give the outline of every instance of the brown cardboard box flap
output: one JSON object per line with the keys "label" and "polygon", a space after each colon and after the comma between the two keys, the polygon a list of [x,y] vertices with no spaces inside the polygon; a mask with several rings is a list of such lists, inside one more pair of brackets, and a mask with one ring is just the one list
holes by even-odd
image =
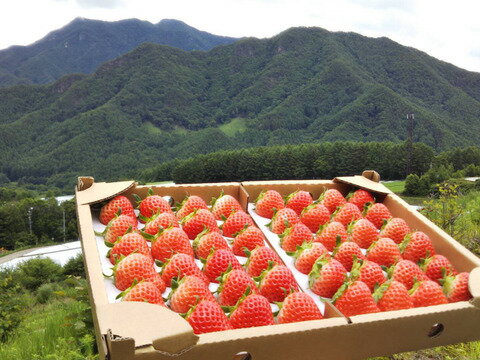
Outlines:
{"label": "brown cardboard box flap", "polygon": [[480,267],[476,267],[476,268],[472,270],[469,276],[469,280],[468,287],[469,285],[469,290],[473,298],[472,297],[471,303],[480,310]]}
{"label": "brown cardboard box flap", "polygon": [[178,314],[165,307],[148,303],[136,302],[121,302],[104,305],[100,307],[97,312],[100,329],[103,334],[111,333],[115,337],[125,339],[134,339],[135,348],[151,345],[157,350],[170,354],[176,354],[196,344],[198,340],[198,336],[194,334],[190,325]]}
{"label": "brown cardboard box flap", "polygon": [[362,175],[356,175],[354,176],[337,177],[332,181],[336,182],[348,184],[353,185],[360,188],[371,191],[381,194],[385,195],[394,193],[382,184],[365,177]]}
{"label": "brown cardboard box flap", "polygon": [[95,183],[93,178],[89,177],[80,177],[78,180],[78,184],[76,192],[77,203],[81,205],[91,204],[103,201],[114,197],[136,186],[136,181],[125,181],[110,183],[101,182],[99,183]]}

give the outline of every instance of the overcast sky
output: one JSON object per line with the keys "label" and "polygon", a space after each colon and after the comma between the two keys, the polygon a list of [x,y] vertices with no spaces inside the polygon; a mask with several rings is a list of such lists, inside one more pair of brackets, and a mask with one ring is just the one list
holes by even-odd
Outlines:
{"label": "overcast sky", "polygon": [[0,49],[13,45],[27,45],[45,36],[48,32],[63,26],[76,17],[81,17],[113,21],[128,18],[137,18],[155,23],[166,17],[181,20],[192,26],[215,34],[238,37],[245,36],[270,37],[292,26],[318,26],[331,31],[351,31],[373,37],[386,36],[404,45],[415,47],[433,56],[469,70],[480,72],[480,2],[476,0],[458,0],[454,1],[438,0],[202,0],[39,0],[1,0],[0,15]]}

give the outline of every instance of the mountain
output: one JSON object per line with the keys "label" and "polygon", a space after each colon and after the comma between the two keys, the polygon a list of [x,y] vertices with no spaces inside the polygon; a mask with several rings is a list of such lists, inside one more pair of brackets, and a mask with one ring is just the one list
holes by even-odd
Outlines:
{"label": "mountain", "polygon": [[13,46],[4,50],[0,50],[0,87],[18,84],[42,84],[54,81],[65,75],[73,73],[92,73],[100,64],[115,58],[132,50],[143,42],[148,42],[176,47],[185,50],[209,50],[219,45],[230,44],[238,39],[214,35],[196,29],[178,20],[165,19],[156,24],[136,19],[132,19],[110,22],[77,18],[59,30],[53,31],[40,40],[28,46]]}
{"label": "mountain", "polygon": [[292,28],[270,39],[249,38],[205,52],[197,51],[188,52],[170,47],[146,43],[125,55],[104,64],[91,75],[70,75],[50,85],[22,85],[0,90],[0,168],[4,180],[64,185],[80,174],[89,174],[104,179],[135,176],[137,171],[176,158],[184,158],[217,150],[267,145],[294,144],[340,140],[401,142],[407,139],[407,113],[415,113],[413,141],[426,143],[437,150],[480,143],[480,74],[466,71],[385,38],[369,38],[353,33],[331,32],[318,28]]}

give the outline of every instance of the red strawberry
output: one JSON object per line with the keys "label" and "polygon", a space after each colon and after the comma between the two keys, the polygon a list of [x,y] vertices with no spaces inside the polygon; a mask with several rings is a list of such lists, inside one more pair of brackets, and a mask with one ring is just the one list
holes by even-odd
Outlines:
{"label": "red strawberry", "polygon": [[383,237],[391,238],[395,243],[400,244],[403,240],[406,235],[410,232],[410,228],[404,220],[400,218],[391,218],[382,228],[381,233],[380,231],[380,236]]}
{"label": "red strawberry", "polygon": [[[137,253],[142,254],[152,259],[152,255],[145,239],[139,233],[135,233],[131,232],[124,235],[118,239],[108,253],[108,258],[109,256],[111,264],[115,264],[116,260],[120,259],[121,255],[127,256],[133,253]],[[107,246],[112,243],[106,242]]]}
{"label": "red strawberry", "polygon": [[439,283],[442,278],[446,275],[456,275],[457,273],[454,267],[446,257],[442,255],[434,255],[424,260],[420,266],[421,268],[430,279]]}
{"label": "red strawberry", "polygon": [[255,210],[258,215],[267,218],[271,219],[276,211],[283,209],[285,207],[283,198],[277,191],[273,190],[269,190],[261,193],[255,202]]}
{"label": "red strawberry", "polygon": [[179,282],[172,281],[172,291],[169,296],[170,304],[170,308],[177,313],[186,313],[194,305],[203,300],[208,300],[216,302],[214,297],[203,280],[201,278],[191,275],[183,277]]}
{"label": "red strawberry", "polygon": [[105,241],[111,243],[115,243],[118,239],[118,238],[122,236],[128,232],[133,230],[133,231],[137,230],[137,220],[129,216],[125,215],[120,215],[112,219],[108,224],[103,233],[99,234],[98,232],[97,235],[104,236]]}
{"label": "red strawberry", "polygon": [[356,315],[371,313],[375,313],[380,311],[376,304],[370,291],[367,285],[361,281],[346,282],[335,294],[332,300],[336,308],[343,314],[348,317]]}
{"label": "red strawberry", "polygon": [[316,233],[319,229],[320,226],[326,224],[330,219],[330,213],[324,205],[320,204],[312,204],[305,208],[302,212],[300,216],[300,221],[308,227],[312,233]]}
{"label": "red strawberry", "polygon": [[413,302],[406,287],[401,283],[394,280],[390,280],[382,285],[374,292],[373,296],[377,304],[378,308],[382,311],[390,311],[406,309],[413,308]]}
{"label": "red strawberry", "polygon": [[184,218],[183,218],[181,222],[183,230],[187,233],[188,237],[192,240],[206,228],[212,231],[220,232],[216,221],[212,213],[205,209],[196,210]]}
{"label": "red strawberry", "polygon": [[432,280],[425,280],[415,283],[410,291],[410,295],[413,301],[414,307],[422,307],[443,304],[449,303],[440,285]]}
{"label": "red strawberry", "polygon": [[225,221],[222,226],[222,231],[224,236],[229,237],[234,237],[235,234],[239,232],[247,226],[254,226],[252,218],[242,210],[239,210],[229,216]]}
{"label": "red strawberry", "polygon": [[372,195],[368,191],[361,189],[359,189],[354,192],[347,198],[349,203],[351,203],[357,206],[360,211],[363,211],[365,204],[370,203],[374,203],[374,199]]}
{"label": "red strawberry", "polygon": [[169,212],[166,212],[154,215],[146,224],[143,231],[151,235],[156,235],[159,231],[160,228],[165,229],[171,227],[179,227],[178,221],[174,214]]}
{"label": "red strawberry", "polygon": [[355,204],[347,203],[337,209],[333,215],[333,216],[332,220],[335,221],[339,222],[346,226],[352,222],[362,218],[362,215],[360,211]]}
{"label": "red strawberry", "polygon": [[324,258],[319,258],[315,263],[309,275],[309,287],[314,293],[322,297],[331,298],[342,285],[346,279],[347,271],[341,263],[334,259]]}
{"label": "red strawberry", "polygon": [[246,293],[248,288],[252,293],[257,293],[257,288],[255,283],[251,277],[242,269],[235,269],[227,272],[223,274],[220,281],[220,285],[217,291],[218,293],[218,300],[221,306],[234,306],[242,296]]}
{"label": "red strawberry", "polygon": [[330,189],[325,191],[322,195],[319,200],[330,212],[330,213],[334,213],[337,208],[345,204],[346,203],[346,199],[345,198],[338,190],[334,189]]}
{"label": "red strawberry", "polygon": [[358,244],[361,248],[366,249],[370,247],[370,245],[378,239],[378,231],[376,227],[369,221],[365,219],[360,219],[352,223],[348,228],[348,232],[350,236],[350,240]]}
{"label": "red strawberry", "polygon": [[230,315],[230,323],[234,329],[245,328],[269,325],[274,325],[274,319],[270,304],[264,296],[257,294],[250,294],[239,301],[233,310]]}
{"label": "red strawberry", "polygon": [[418,263],[422,259],[435,255],[436,253],[432,243],[429,237],[423,232],[418,231],[407,235],[401,244],[399,245],[403,258]]}
{"label": "red strawberry", "polygon": [[235,237],[233,241],[232,248],[234,254],[238,256],[246,256],[245,249],[251,251],[257,247],[265,245],[265,237],[260,229],[254,226],[248,226],[248,227],[240,231]]}
{"label": "red strawberry", "polygon": [[101,208],[99,219],[102,224],[106,225],[118,214],[126,215],[134,218],[136,223],[136,217],[133,206],[129,200],[124,196],[119,195],[114,198]]}
{"label": "red strawberry", "polygon": [[180,279],[185,276],[189,275],[193,275],[203,280],[207,284],[211,283],[208,278],[207,278],[196,264],[194,260],[190,255],[179,253],[175,254],[163,264],[161,272],[161,276],[166,285],[170,287],[172,279],[176,277],[176,278]]}
{"label": "red strawberry", "polygon": [[154,282],[162,294],[165,290],[165,284],[156,272],[153,263],[150,258],[144,255],[135,253],[136,254],[131,254],[124,258],[113,267],[114,275],[114,281],[115,285],[119,290],[123,291],[130,287],[135,281],[139,282],[143,280]]}
{"label": "red strawberry", "polygon": [[469,274],[468,272],[463,272],[456,275],[448,275],[442,280],[443,286],[443,290],[449,302],[467,301],[471,299],[472,297],[468,288]]}
{"label": "red strawberry", "polygon": [[212,282],[218,283],[218,278],[225,272],[230,268],[233,269],[242,269],[242,267],[237,259],[231,250],[219,249],[214,251],[209,255],[205,261],[203,269],[204,274],[208,277],[208,279]]}
{"label": "red strawberry", "polygon": [[138,207],[140,211],[139,218],[141,222],[146,222],[146,219],[151,218],[154,214],[166,212],[172,212],[169,202],[162,197],[158,195],[153,195],[152,189],[149,189],[148,195],[145,199],[141,200]]}
{"label": "red strawberry", "polygon": [[194,211],[200,209],[208,209],[208,207],[206,203],[203,199],[198,196],[194,195],[189,195],[191,196],[186,197],[183,201],[178,207],[176,214],[177,219],[182,219]]}
{"label": "red strawberry", "polygon": [[333,251],[337,244],[337,242],[344,242],[348,239],[348,234],[345,228],[341,223],[337,222],[332,222],[325,225],[326,226],[321,226],[314,241],[315,242],[320,242],[326,247],[328,251]]}
{"label": "red strawberry", "polygon": [[270,224],[268,225],[271,231],[277,234],[282,234],[286,228],[291,226],[301,221],[298,216],[293,209],[285,208],[280,210],[274,215]]}
{"label": "red strawberry", "polygon": [[216,301],[204,300],[199,303],[190,309],[185,318],[192,327],[195,334],[201,334],[232,329],[232,327],[229,320],[222,309]]}
{"label": "red strawberry", "polygon": [[382,238],[372,244],[367,251],[367,259],[371,261],[375,262],[380,265],[388,267],[398,262],[402,257],[399,249],[397,244],[392,240],[388,238]]}
{"label": "red strawberry", "polygon": [[310,193],[306,191],[299,190],[289,195],[286,199],[286,204],[285,206],[294,210],[297,214],[298,215],[300,215],[303,210],[305,208],[313,203],[313,199]]}
{"label": "red strawberry", "polygon": [[282,302],[289,293],[296,291],[298,291],[298,286],[291,270],[284,265],[274,265],[273,267],[266,270],[260,275],[260,277],[258,289],[260,294],[264,296],[271,302]]}
{"label": "red strawberry", "polygon": [[229,250],[230,248],[227,242],[219,232],[212,231],[211,233],[208,229],[198,235],[192,244],[197,258],[202,259],[206,259],[212,250],[213,249],[225,249]]}
{"label": "red strawberry", "polygon": [[407,289],[411,289],[416,281],[428,280],[428,278],[423,272],[418,265],[411,261],[403,259],[401,260],[388,270],[390,275],[391,279],[398,281],[404,284]]}
{"label": "red strawberry", "polygon": [[162,297],[162,294],[154,283],[147,281],[143,281],[133,285],[117,296],[117,298],[122,298],[122,301],[126,301],[147,302],[153,304],[157,304],[162,306],[166,306]]}
{"label": "red strawberry", "polygon": [[349,241],[337,245],[333,252],[333,258],[340,262],[344,266],[347,271],[350,271],[352,267],[355,258],[360,259],[365,259],[365,257],[361,251],[360,247],[356,243]]}
{"label": "red strawberry", "polygon": [[384,204],[380,203],[376,203],[372,205],[372,206],[368,208],[365,214],[365,218],[375,225],[377,229],[381,228],[385,221],[389,220],[392,216],[390,212],[386,206]]}
{"label": "red strawberry", "polygon": [[367,260],[356,260],[353,265],[350,275],[351,279],[359,280],[365,283],[369,287],[370,291],[374,291],[375,286],[383,284],[387,280],[380,265],[374,262]]}
{"label": "red strawberry", "polygon": [[310,296],[305,293],[301,292],[294,292],[287,296],[283,302],[277,318],[279,323],[288,323],[305,321],[323,319],[320,311],[314,301]]}
{"label": "red strawberry", "polygon": [[174,227],[162,230],[160,230],[156,237],[152,241],[152,245],[151,249],[152,255],[155,259],[163,262],[170,258],[173,254],[180,253],[187,254],[193,258],[194,256],[193,250],[187,235],[182,229]]}
{"label": "red strawberry", "polygon": [[230,195],[222,195],[217,199],[213,199],[212,206],[211,210],[217,220],[221,220],[230,216],[234,212],[241,211],[243,210],[241,204],[235,198]]}
{"label": "red strawberry", "polygon": [[247,252],[248,259],[245,268],[247,272],[250,276],[255,277],[259,276],[264,270],[268,268],[270,262],[273,262],[275,264],[282,264],[282,262],[278,255],[269,247],[265,246],[261,246],[256,248],[249,253]]}
{"label": "red strawberry", "polygon": [[302,223],[296,223],[290,227],[285,230],[280,236],[280,245],[285,251],[289,252],[293,252],[300,246],[305,242],[309,243],[313,242],[313,235],[308,227]]}
{"label": "red strawberry", "polygon": [[303,243],[301,247],[297,249],[293,256],[294,256],[295,260],[294,264],[296,269],[305,274],[309,274],[311,271],[314,264],[319,257],[324,256],[324,258],[330,257],[326,248],[320,243],[316,242],[314,243]]}

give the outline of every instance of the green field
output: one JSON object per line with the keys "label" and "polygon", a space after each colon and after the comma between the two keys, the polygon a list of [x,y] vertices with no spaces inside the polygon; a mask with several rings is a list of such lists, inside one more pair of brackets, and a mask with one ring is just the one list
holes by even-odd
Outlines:
{"label": "green field", "polygon": [[226,123],[219,126],[219,129],[226,135],[231,137],[235,135],[236,133],[245,131],[247,127],[246,123],[246,119],[240,118],[235,118],[230,121]]}
{"label": "green field", "polygon": [[384,182],[383,185],[384,185],[390,190],[398,194],[399,194],[403,192],[405,188],[405,180],[400,181]]}

